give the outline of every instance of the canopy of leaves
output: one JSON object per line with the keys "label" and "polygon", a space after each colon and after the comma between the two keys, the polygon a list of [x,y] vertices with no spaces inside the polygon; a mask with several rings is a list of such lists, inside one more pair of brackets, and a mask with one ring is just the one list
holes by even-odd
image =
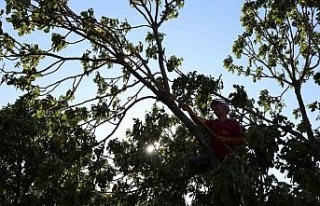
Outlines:
{"label": "canopy of leaves", "polygon": [[45,116],[40,118],[36,116],[37,111],[27,106],[26,98],[21,98],[13,105],[9,105],[5,107],[0,111],[1,153],[1,160],[0,162],[1,174],[0,186],[1,190],[0,199],[2,205],[75,205],[73,204],[86,205],[93,204],[98,205],[106,200],[105,195],[97,193],[97,186],[105,187],[105,181],[113,177],[108,168],[107,161],[101,157],[104,148],[97,145],[94,135],[80,126],[80,118],[69,116],[56,110],[52,112],[45,111]]}
{"label": "canopy of leaves", "polygon": [[[291,188],[286,193],[286,197],[297,197],[301,200],[294,199],[292,204],[305,205],[319,205],[319,192],[315,187],[319,174],[319,155],[317,147],[319,146],[319,116],[318,97],[306,98],[305,92],[315,92],[319,90],[318,78],[320,57],[319,41],[320,29],[320,4],[316,1],[253,1],[249,0],[244,3],[241,21],[245,31],[238,38],[233,46],[233,51],[237,59],[244,58],[249,62],[244,66],[240,65],[230,56],[224,60],[224,65],[229,71],[236,72],[240,75],[251,76],[254,82],[273,80],[279,85],[279,95],[272,95],[269,86],[261,91],[257,104],[264,109],[262,115],[273,121],[262,120],[262,125],[251,127],[248,131],[249,146],[253,148],[256,157],[264,162],[263,166],[269,168],[274,166],[286,175],[292,182]],[[277,139],[262,137],[257,140],[255,136],[251,137],[252,133],[273,134]],[[299,107],[291,109],[292,115],[286,116],[282,115],[295,103]],[[294,102],[289,102],[286,98],[287,94],[295,96]],[[262,150],[259,150],[260,144],[264,145]],[[266,123],[271,126],[261,127]],[[264,157],[259,157],[262,151]],[[277,188],[282,187],[279,183]]]}
{"label": "canopy of leaves", "polygon": [[[306,85],[314,84],[312,88],[319,89],[319,67],[320,57],[319,40],[320,2],[308,0],[294,1],[245,0],[241,20],[245,31],[235,42],[233,49],[236,58],[246,58],[248,62],[246,66],[238,65],[231,55],[224,60],[224,66],[230,71],[252,77],[254,82],[268,79],[276,81],[281,91],[279,95],[273,95],[269,88],[263,89],[258,97],[251,98],[245,87],[241,85],[234,85],[234,91],[228,95],[221,95],[223,88],[222,79],[191,72],[185,75],[181,70],[182,58],[166,53],[164,42],[165,34],[161,32],[162,24],[177,17],[184,4],[183,0],[129,0],[129,4],[143,19],[142,25],[131,25],[129,21],[105,16],[98,17],[93,8],[82,11],[74,11],[67,0],[41,1],[6,0],[6,7],[1,10],[0,39],[0,59],[3,63],[1,84],[10,85],[27,93],[26,98],[1,110],[1,145],[5,145],[1,151],[1,200],[8,205],[26,204],[71,205],[179,205],[187,205],[186,199],[194,205],[320,205],[319,176],[320,149],[318,125],[320,105],[318,99],[308,103],[303,94]],[[229,116],[240,121],[246,130],[246,143],[213,170],[205,174],[193,175],[187,164],[188,157],[212,153],[209,146],[207,132],[195,125],[178,107],[179,101],[195,106],[197,113],[209,118],[207,107],[214,95],[232,104],[234,110]],[[136,118],[124,137],[118,138],[114,135],[133,106],[142,105],[147,98],[155,104],[144,120]],[[287,102],[284,95],[290,90],[295,97],[298,107],[292,110],[292,115],[285,113]],[[42,45],[28,41],[23,37],[40,34],[48,43]],[[283,182],[269,172],[272,168],[286,174],[290,181]],[[130,38],[130,33],[138,31],[145,36],[137,41]],[[101,141],[96,140],[96,131],[99,127],[105,131]],[[79,99],[79,89],[90,88],[84,99]],[[4,24],[13,26],[14,32],[7,30]],[[145,152],[147,147],[154,148],[152,153]]]}

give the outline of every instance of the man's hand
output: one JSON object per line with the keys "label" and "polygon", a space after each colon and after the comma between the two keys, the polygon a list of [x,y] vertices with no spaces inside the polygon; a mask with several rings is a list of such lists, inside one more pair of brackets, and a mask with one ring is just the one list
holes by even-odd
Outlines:
{"label": "man's hand", "polygon": [[199,117],[192,111],[191,107],[187,104],[180,103],[179,106],[182,110],[187,111],[191,118],[195,123],[203,126],[205,125],[207,120],[203,118]]}

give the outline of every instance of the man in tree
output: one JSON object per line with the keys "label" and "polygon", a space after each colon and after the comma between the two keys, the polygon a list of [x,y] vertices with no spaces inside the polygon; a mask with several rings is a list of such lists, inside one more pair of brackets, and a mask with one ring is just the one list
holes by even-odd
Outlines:
{"label": "man in tree", "polygon": [[[210,107],[214,112],[217,118],[218,119],[207,119],[197,116],[192,110],[189,105],[185,104],[180,105],[183,110],[188,112],[193,121],[197,124],[204,126],[209,130],[210,134],[211,144],[213,151],[219,160],[222,161],[227,156],[233,152],[232,150],[235,145],[239,145],[243,143],[243,131],[240,125],[236,120],[228,118],[228,114],[230,110],[229,106],[225,103],[221,101],[217,100],[213,100],[210,105]],[[190,166],[196,169],[206,171],[210,168],[211,162],[209,158],[197,157],[190,159]]]}

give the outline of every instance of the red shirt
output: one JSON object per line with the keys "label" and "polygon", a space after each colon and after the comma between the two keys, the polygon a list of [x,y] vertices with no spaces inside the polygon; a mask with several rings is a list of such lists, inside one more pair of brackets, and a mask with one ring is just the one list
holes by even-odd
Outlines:
{"label": "red shirt", "polygon": [[[207,120],[206,123],[207,126],[212,129],[215,134],[219,136],[223,136],[232,138],[236,138],[242,136],[243,132],[240,125],[237,121],[232,119],[228,119],[223,121],[217,119],[215,120]],[[233,152],[227,147],[224,145],[227,143],[223,143],[216,139],[214,135],[212,133],[211,136],[211,145],[216,156],[221,160],[223,160],[225,156],[226,156]],[[229,144],[226,144],[232,149],[233,145]]]}

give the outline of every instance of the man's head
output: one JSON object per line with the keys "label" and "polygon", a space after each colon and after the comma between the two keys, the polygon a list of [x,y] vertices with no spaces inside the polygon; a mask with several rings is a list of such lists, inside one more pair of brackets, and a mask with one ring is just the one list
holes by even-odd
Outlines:
{"label": "man's head", "polygon": [[229,113],[230,109],[230,107],[224,102],[220,100],[213,100],[210,105],[210,107],[218,116],[222,113],[224,113],[224,115],[227,115]]}

